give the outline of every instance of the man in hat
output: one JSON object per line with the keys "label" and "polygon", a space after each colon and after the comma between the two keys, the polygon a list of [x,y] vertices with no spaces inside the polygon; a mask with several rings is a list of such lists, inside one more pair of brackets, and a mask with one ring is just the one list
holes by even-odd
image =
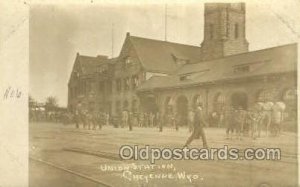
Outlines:
{"label": "man in hat", "polygon": [[201,136],[203,144],[203,147],[207,148],[207,143],[205,133],[203,127],[208,125],[204,120],[202,104],[198,104],[197,109],[196,107],[193,123],[193,131],[191,135],[186,142],[184,146],[188,146],[194,139],[199,139],[200,137]]}

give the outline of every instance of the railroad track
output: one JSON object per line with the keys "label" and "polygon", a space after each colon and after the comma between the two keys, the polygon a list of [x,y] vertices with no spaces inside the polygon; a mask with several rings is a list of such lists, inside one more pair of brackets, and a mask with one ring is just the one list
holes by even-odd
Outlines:
{"label": "railroad track", "polygon": [[[95,142],[95,139],[90,140],[85,138],[78,140],[78,138],[74,138],[74,140],[79,141],[83,144],[79,147],[68,148],[62,149],[65,151],[72,152],[76,152],[80,154],[85,154],[112,160],[119,160],[119,155],[116,153],[110,153],[106,152],[92,151],[94,147],[88,147],[91,143]],[[297,154],[292,153],[288,152],[281,152],[281,160],[266,160],[266,162],[278,162],[288,164],[293,164],[293,165],[297,164]],[[219,140],[215,140],[210,142],[210,144],[215,144],[220,145],[222,144],[227,145],[230,147],[237,147],[240,151],[240,156],[243,152],[245,144],[240,142],[230,142],[226,141],[226,142]],[[73,134],[77,134],[83,137],[88,137],[85,135],[97,136],[101,136],[104,134],[99,131],[87,131],[69,130],[70,129],[62,131]],[[140,143],[135,140],[126,141],[126,144],[138,145],[143,146],[147,145],[155,147],[162,147],[166,146],[171,148],[175,148],[176,146],[173,141],[172,144],[169,144],[157,145],[149,143]],[[249,165],[249,162],[245,162],[241,161],[241,162],[234,160],[221,160],[219,163],[222,165],[232,164],[243,165]],[[106,145],[110,145],[114,146],[119,145],[123,145],[115,138],[114,138],[108,142],[105,142]],[[177,139],[181,139],[183,137],[174,136],[170,136],[166,135],[165,138],[167,139],[173,137]],[[245,146],[249,147],[253,146],[259,146],[259,144],[253,143]],[[257,165],[259,168],[264,166]],[[116,136],[119,138],[120,133]]]}
{"label": "railroad track", "polygon": [[37,162],[41,163],[54,168],[68,173],[84,179],[91,181],[100,185],[104,187],[114,187],[111,185],[107,184],[103,182],[93,178],[81,173],[79,173],[75,171],[73,171],[69,169],[62,167],[50,162],[35,158],[31,156],[30,155],[29,159],[34,161]]}

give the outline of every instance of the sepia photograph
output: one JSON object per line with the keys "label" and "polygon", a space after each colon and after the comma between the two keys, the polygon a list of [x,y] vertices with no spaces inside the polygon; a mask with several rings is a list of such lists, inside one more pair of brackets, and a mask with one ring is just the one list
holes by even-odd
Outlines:
{"label": "sepia photograph", "polygon": [[297,84],[298,42],[300,35],[300,2],[295,0],[283,1],[255,1],[220,2],[216,1],[170,2],[165,1],[151,2],[98,2],[88,1],[84,3],[32,3],[29,7],[29,77],[28,110],[28,173],[29,187],[97,187],[295,187],[299,186],[298,177],[298,135]]}

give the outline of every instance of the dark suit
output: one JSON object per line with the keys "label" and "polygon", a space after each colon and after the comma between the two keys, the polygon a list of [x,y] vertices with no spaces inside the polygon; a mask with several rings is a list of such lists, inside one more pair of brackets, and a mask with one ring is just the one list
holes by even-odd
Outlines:
{"label": "dark suit", "polygon": [[188,145],[195,139],[199,139],[201,135],[202,138],[204,148],[205,147],[207,147],[207,143],[205,133],[203,127],[206,123],[203,116],[202,111],[201,109],[197,108],[195,112],[193,126],[193,131],[191,135],[188,139],[185,145],[187,146]]}

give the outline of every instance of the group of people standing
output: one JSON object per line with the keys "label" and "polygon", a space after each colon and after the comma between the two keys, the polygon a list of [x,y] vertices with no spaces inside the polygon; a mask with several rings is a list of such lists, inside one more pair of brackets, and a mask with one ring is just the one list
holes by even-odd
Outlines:
{"label": "group of people standing", "polygon": [[281,102],[274,103],[270,102],[266,103],[258,102],[251,108],[247,110],[240,107],[235,109],[233,108],[225,112],[224,118],[226,126],[226,132],[227,138],[232,139],[234,132],[239,140],[243,135],[247,135],[255,139],[258,137],[261,137],[262,130],[265,130],[267,137],[269,132],[274,136],[278,136],[280,133],[283,120],[283,113],[285,108],[285,104]]}
{"label": "group of people standing", "polygon": [[[254,106],[247,110],[240,106],[234,107],[222,112],[222,123],[224,123],[226,127],[226,134],[228,139],[232,139],[235,134],[238,139],[242,139],[242,136],[248,135],[254,139],[261,136],[261,131],[265,129],[267,136],[269,132],[276,136],[278,136],[281,130],[281,126],[283,119],[283,112],[285,108],[285,104],[281,102],[271,103],[272,102],[265,103],[257,102]],[[103,125],[108,125],[112,124],[116,127],[122,127],[120,128],[128,127],[131,132],[133,130],[133,126],[144,127],[158,127],[160,132],[162,131],[165,124],[171,124],[178,131],[179,123],[183,120],[179,120],[177,116],[168,114],[162,115],[158,112],[141,112],[141,113],[124,110],[120,112],[116,119],[112,119],[109,113],[101,112],[94,110],[83,109],[80,105],[75,109],[74,120],[77,128],[79,128],[79,124],[83,124],[83,128],[94,129],[101,129]],[[203,128],[209,125],[203,113],[203,105],[197,104],[194,109],[190,109],[185,116],[187,125],[191,134],[184,145],[187,146],[195,139],[202,138],[203,146],[207,148],[207,142],[204,130]],[[185,123],[180,125],[186,125]]]}
{"label": "group of people standing", "polygon": [[159,113],[147,112],[139,112],[141,113],[135,112],[130,112],[127,110],[123,110],[120,115],[121,120],[119,120],[121,123],[121,127],[123,128],[128,126],[131,131],[133,126],[146,127],[154,127],[159,125]]}
{"label": "group of people standing", "polygon": [[109,113],[105,112],[100,112],[96,110],[89,109],[82,107],[80,103],[79,103],[75,109],[73,113],[73,120],[75,124],[76,128],[79,128],[82,124],[83,128],[94,129],[101,129],[103,125],[112,125],[115,127],[122,127],[120,128],[128,127],[130,131],[133,130],[133,126],[146,127],[159,127],[160,131],[162,131],[162,127],[160,122],[160,117],[159,113],[154,113],[150,112],[146,113],[131,112],[127,110],[120,111],[117,115],[112,117]]}
{"label": "group of people standing", "polygon": [[99,112],[95,110],[90,110],[84,109],[80,107],[77,107],[74,113],[74,120],[76,128],[79,128],[81,123],[83,126],[83,128],[94,129],[92,130],[101,129],[103,125],[109,125],[110,121],[110,115],[107,113],[103,112]]}

